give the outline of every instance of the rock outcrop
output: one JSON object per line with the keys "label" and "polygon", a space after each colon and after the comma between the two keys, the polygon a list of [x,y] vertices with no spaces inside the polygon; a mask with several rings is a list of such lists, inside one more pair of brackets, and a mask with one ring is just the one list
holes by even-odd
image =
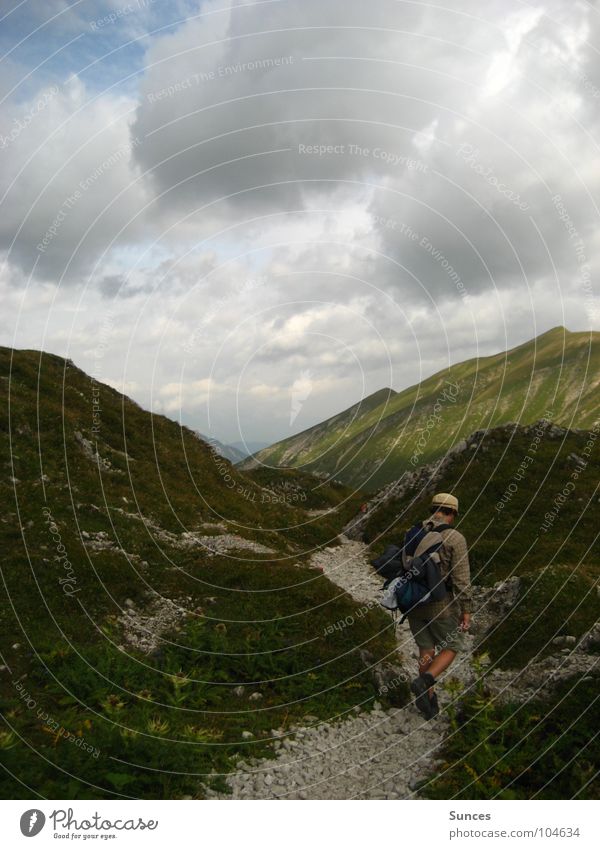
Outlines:
{"label": "rock outcrop", "polygon": [[467,438],[458,443],[441,458],[432,463],[421,466],[411,472],[406,472],[397,480],[383,487],[363,504],[361,511],[345,526],[343,532],[349,539],[362,540],[366,525],[373,514],[392,499],[401,498],[411,492],[435,494],[437,483],[449,469],[458,457],[466,453],[487,450],[490,441],[504,439],[516,430],[525,435],[532,434],[535,430],[542,428],[546,439],[562,439],[568,431],[546,420],[541,420],[530,425],[522,426],[513,422],[487,430],[476,430]]}

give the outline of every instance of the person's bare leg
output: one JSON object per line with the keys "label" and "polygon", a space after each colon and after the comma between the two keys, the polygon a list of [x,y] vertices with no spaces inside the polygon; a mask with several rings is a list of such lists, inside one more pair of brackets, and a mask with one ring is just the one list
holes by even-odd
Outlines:
{"label": "person's bare leg", "polygon": [[[450,666],[456,656],[456,652],[449,649],[442,649],[437,655],[436,654],[426,670],[428,672],[435,678],[436,678]],[[430,689],[430,695],[433,693],[433,689]]]}
{"label": "person's bare leg", "polygon": [[435,655],[435,648],[419,648],[419,662],[418,660],[419,675],[429,670],[429,668],[434,659]]}

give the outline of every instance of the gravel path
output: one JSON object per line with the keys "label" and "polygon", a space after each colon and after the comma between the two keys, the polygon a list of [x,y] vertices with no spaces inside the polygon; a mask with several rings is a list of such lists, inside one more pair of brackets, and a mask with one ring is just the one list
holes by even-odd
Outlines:
{"label": "gravel path", "polygon": [[[274,729],[276,756],[274,760],[256,759],[238,762],[238,771],[227,777],[232,795],[208,793],[209,798],[268,799],[400,799],[417,797],[414,784],[436,773],[439,761],[439,747],[450,727],[444,711],[432,721],[425,722],[412,703],[402,708],[384,711],[376,702],[373,711],[363,712],[356,708],[352,717],[333,723],[317,723],[309,727],[293,727],[284,734],[280,729]],[[598,665],[598,656],[587,652],[600,641],[600,622],[575,645],[575,637],[559,637],[567,646],[549,657],[536,658],[522,670],[492,670],[485,680],[494,699],[517,701],[551,694],[556,681],[574,674],[584,674]],[[366,544],[341,536],[342,544],[319,551],[313,557],[313,565],[321,568],[328,578],[363,604],[377,604],[381,594],[381,583],[369,563],[369,551]],[[449,678],[458,679],[465,685],[473,684],[475,675],[471,662],[474,645],[491,626],[505,615],[517,598],[520,578],[514,577],[488,588],[474,587],[475,610],[473,633],[465,636],[466,651],[458,656],[446,674]],[[416,676],[417,653],[409,628],[406,623],[396,628],[398,650],[394,662],[409,680]],[[451,697],[438,685],[437,692],[442,707]]]}
{"label": "gravel path", "polygon": [[[350,540],[342,536],[342,545],[321,550],[312,557],[314,565],[320,566],[327,577],[351,595],[358,601],[379,606],[383,581],[375,572],[368,561],[372,556],[364,543]],[[400,664],[407,675],[412,679],[416,675],[418,654],[407,620],[402,625],[396,624],[396,637]],[[470,635],[464,637],[468,651],[457,657],[448,673],[453,678],[457,678],[466,683],[472,681],[473,675],[470,662],[473,639]]]}
{"label": "gravel path", "polygon": [[[399,709],[384,710],[375,702],[375,709],[368,712],[357,712],[352,718],[333,723],[318,723],[311,727],[291,728],[274,743],[278,753],[274,760],[249,760],[239,762],[238,770],[226,779],[232,791],[231,796],[209,793],[210,798],[268,799],[282,798],[301,799],[400,799],[414,797],[414,784],[436,770],[436,754],[448,725],[444,713],[426,723],[412,704]],[[321,567],[328,578],[361,602],[378,602],[381,584],[368,562],[369,551],[365,545],[342,537],[343,545],[320,550],[313,558],[314,565]],[[408,625],[404,624],[397,632],[402,668],[412,678],[416,673],[416,656]]]}

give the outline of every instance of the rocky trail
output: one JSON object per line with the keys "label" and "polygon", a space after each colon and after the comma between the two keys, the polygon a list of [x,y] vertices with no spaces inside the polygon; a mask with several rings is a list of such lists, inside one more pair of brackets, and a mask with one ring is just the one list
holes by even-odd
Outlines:
{"label": "rocky trail", "polygon": [[[475,618],[472,633],[465,635],[466,651],[458,656],[446,675],[439,678],[438,691],[442,711],[435,719],[425,722],[412,702],[403,707],[384,710],[376,701],[373,710],[365,711],[355,708],[353,715],[334,722],[317,722],[313,725],[272,730],[277,755],[273,760],[249,758],[238,763],[236,772],[226,778],[232,795],[208,792],[208,798],[277,799],[401,799],[418,797],[415,786],[435,773],[440,760],[440,747],[449,731],[449,720],[443,708],[452,698],[444,689],[444,679],[458,679],[466,689],[477,679],[472,663],[473,650],[485,632],[504,616],[516,601],[520,580],[516,577],[489,588],[474,587]],[[493,670],[485,679],[494,699],[515,700],[548,694],[553,682],[576,673],[583,674],[598,662],[598,656],[587,654],[588,644],[600,637],[596,630],[569,647],[557,647],[556,654],[531,662],[522,670]],[[381,582],[369,564],[370,550],[364,543],[341,536],[342,544],[318,551],[312,561],[330,580],[364,605],[379,604]],[[397,652],[383,664],[373,659],[375,677],[393,687],[394,680],[410,681],[416,674],[417,652],[408,624],[396,625]]]}
{"label": "rocky trail", "polygon": [[[374,710],[358,711],[350,718],[291,729],[284,733],[274,728],[276,756],[274,760],[248,760],[238,763],[238,771],[227,778],[234,799],[353,799],[399,799],[413,797],[415,784],[435,770],[437,752],[449,725],[444,713],[426,723],[412,704],[396,709],[383,710],[376,702]],[[381,581],[374,573],[368,562],[369,551],[365,544],[341,537],[344,544],[322,550],[314,555],[313,562],[329,579],[362,603],[377,604],[380,596]],[[388,679],[412,680],[416,673],[416,655],[408,624],[396,628],[398,649],[387,669]],[[209,793],[209,798],[232,798],[223,794]],[[461,665],[463,670],[470,667],[464,660]],[[453,673],[459,673],[458,658]]]}

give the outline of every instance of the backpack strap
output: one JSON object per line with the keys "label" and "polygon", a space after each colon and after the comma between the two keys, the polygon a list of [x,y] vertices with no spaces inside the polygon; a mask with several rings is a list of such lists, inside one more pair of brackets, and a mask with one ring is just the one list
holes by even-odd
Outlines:
{"label": "backpack strap", "polygon": [[[433,530],[436,532],[440,532],[440,533],[444,530],[449,529],[452,527],[451,525],[446,523],[442,523],[437,525],[432,526],[431,530]],[[431,524],[433,525],[433,523],[429,522],[426,524]]]}
{"label": "backpack strap", "polygon": [[[425,557],[430,554],[438,551],[443,543],[443,539],[441,539],[441,534],[443,531],[452,527],[450,524],[446,523],[435,525],[430,521],[423,524],[427,529],[427,533],[437,534],[440,541],[434,543],[427,549],[420,554]],[[448,593],[452,593],[453,590],[452,575],[449,571],[444,580],[444,585]]]}
{"label": "backpack strap", "polygon": [[[453,589],[452,575],[450,571],[444,580],[447,591],[451,593]],[[441,524],[435,527],[435,531],[440,532],[447,529],[451,528],[452,526],[446,523]]]}

